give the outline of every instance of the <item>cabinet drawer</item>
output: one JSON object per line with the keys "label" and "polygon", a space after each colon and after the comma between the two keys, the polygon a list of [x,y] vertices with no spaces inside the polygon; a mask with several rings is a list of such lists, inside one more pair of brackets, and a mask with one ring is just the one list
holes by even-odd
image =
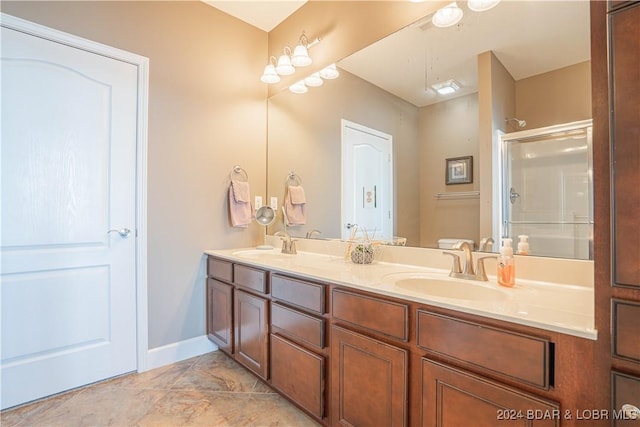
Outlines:
{"label": "cabinet drawer", "polygon": [[636,303],[628,301],[623,301],[613,299],[612,304],[613,347],[612,351],[614,356],[640,363],[640,303]]}
{"label": "cabinet drawer", "polygon": [[281,301],[289,303],[321,314],[325,312],[325,300],[324,285],[307,282],[277,275],[273,275],[271,279],[271,291],[272,297]]}
{"label": "cabinet drawer", "polygon": [[634,412],[629,411],[625,412],[622,411],[623,405],[631,405],[636,408],[640,408],[640,377],[633,376],[613,371],[611,375],[612,383],[612,407],[615,412],[614,418],[613,427],[630,426],[637,426],[640,421],[640,415]]}
{"label": "cabinet drawer", "polygon": [[[418,309],[417,320],[417,346],[425,350],[452,358],[467,365],[485,369],[504,376],[548,390],[550,383],[550,344],[548,340],[524,335],[479,324],[460,320],[424,311]],[[487,351],[477,351],[483,348]]]}
{"label": "cabinet drawer", "polygon": [[332,292],[332,312],[334,318],[354,325],[358,327],[404,341],[408,341],[408,314],[409,310],[408,305],[389,301],[373,297],[357,294],[337,289]]}
{"label": "cabinet drawer", "polygon": [[267,293],[267,279],[266,281],[267,274],[265,271],[241,265],[236,264],[233,269],[234,273],[234,284],[263,293]]}
{"label": "cabinet drawer", "polygon": [[303,313],[276,303],[272,303],[271,308],[271,324],[274,331],[282,333],[294,339],[297,339],[321,349],[324,348],[325,337],[324,336],[324,320]]}
{"label": "cabinet drawer", "polygon": [[325,400],[324,396],[325,380],[325,361],[324,357],[308,351],[276,335],[271,335],[271,384],[302,407],[318,418],[322,418],[324,414]]}
{"label": "cabinet drawer", "polygon": [[233,281],[233,264],[230,262],[211,257],[208,257],[207,262],[207,275],[224,281],[231,282]]}
{"label": "cabinet drawer", "polygon": [[[422,358],[422,369],[421,426],[426,427],[459,426],[490,427],[501,426],[558,427],[560,423],[560,408],[557,402],[553,402],[465,371],[437,362]],[[527,417],[527,413],[542,414],[547,416]]]}

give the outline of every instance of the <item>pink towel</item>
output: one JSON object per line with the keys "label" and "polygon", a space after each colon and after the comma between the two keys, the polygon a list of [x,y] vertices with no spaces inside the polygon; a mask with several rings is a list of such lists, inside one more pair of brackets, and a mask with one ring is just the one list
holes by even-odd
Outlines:
{"label": "pink towel", "polygon": [[306,200],[304,190],[302,186],[288,186],[287,197],[286,195],[284,205],[289,225],[304,225],[306,222]]}
{"label": "pink towel", "polygon": [[231,183],[233,190],[235,200],[238,202],[250,203],[250,194],[249,183],[242,181],[232,180]]}
{"label": "pink towel", "polygon": [[231,221],[233,227],[248,227],[254,217],[253,209],[250,202],[249,203],[250,197],[249,185],[247,182],[243,182],[232,180],[232,183],[229,189],[229,206]]}

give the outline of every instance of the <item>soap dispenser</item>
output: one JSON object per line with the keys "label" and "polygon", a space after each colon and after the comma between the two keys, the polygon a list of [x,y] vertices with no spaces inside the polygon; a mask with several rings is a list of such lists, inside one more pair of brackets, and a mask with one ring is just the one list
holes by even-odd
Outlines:
{"label": "soap dispenser", "polygon": [[529,255],[530,247],[529,249],[528,236],[526,235],[519,235],[519,241],[517,249],[517,254],[520,255]]}
{"label": "soap dispenser", "polygon": [[512,244],[512,238],[502,238],[502,246],[500,250],[500,256],[498,257],[497,268],[497,280],[499,285],[507,287],[513,287],[515,284],[515,269]]}

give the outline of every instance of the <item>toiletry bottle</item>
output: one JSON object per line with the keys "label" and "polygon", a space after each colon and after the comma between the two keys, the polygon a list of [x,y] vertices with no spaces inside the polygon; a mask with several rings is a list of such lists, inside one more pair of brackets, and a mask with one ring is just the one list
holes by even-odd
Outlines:
{"label": "toiletry bottle", "polygon": [[513,287],[515,284],[515,269],[513,253],[513,249],[511,245],[513,239],[507,238],[502,238],[502,246],[500,250],[500,256],[498,257],[497,268],[497,280],[499,285],[507,287]]}
{"label": "toiletry bottle", "polygon": [[519,235],[519,241],[517,249],[517,254],[520,255],[529,255],[529,250],[528,236],[526,235]]}

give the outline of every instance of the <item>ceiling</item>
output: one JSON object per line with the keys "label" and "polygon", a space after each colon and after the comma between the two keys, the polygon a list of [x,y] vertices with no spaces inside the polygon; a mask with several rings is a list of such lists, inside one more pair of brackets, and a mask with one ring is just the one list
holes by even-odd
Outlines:
{"label": "ceiling", "polygon": [[558,1],[503,1],[493,9],[480,13],[472,12],[460,1],[465,16],[457,27],[439,28],[431,25],[430,16],[338,62],[340,67],[420,107],[442,101],[443,97],[428,86],[451,79],[457,80],[462,89],[454,96],[460,96],[478,91],[477,55],[491,50],[510,73],[516,81],[528,77],[589,60],[590,56],[590,17],[588,0]]}
{"label": "ceiling", "polygon": [[276,1],[270,0],[234,0],[221,1],[215,0],[202,0],[206,3],[220,10],[252,25],[264,31],[269,32],[304,4],[307,0],[280,0]]}
{"label": "ceiling", "polygon": [[[464,12],[463,20],[455,27],[443,28],[434,27],[429,16],[379,41],[339,62],[340,67],[419,107],[445,100],[428,86],[451,79],[456,80],[462,88],[453,97],[478,91],[477,54],[491,50],[516,80],[586,61],[590,58],[589,0],[504,0],[491,10],[479,13],[469,11],[464,1],[457,1]],[[203,0],[208,4],[268,32],[307,2],[302,0],[256,1],[227,1]]]}

